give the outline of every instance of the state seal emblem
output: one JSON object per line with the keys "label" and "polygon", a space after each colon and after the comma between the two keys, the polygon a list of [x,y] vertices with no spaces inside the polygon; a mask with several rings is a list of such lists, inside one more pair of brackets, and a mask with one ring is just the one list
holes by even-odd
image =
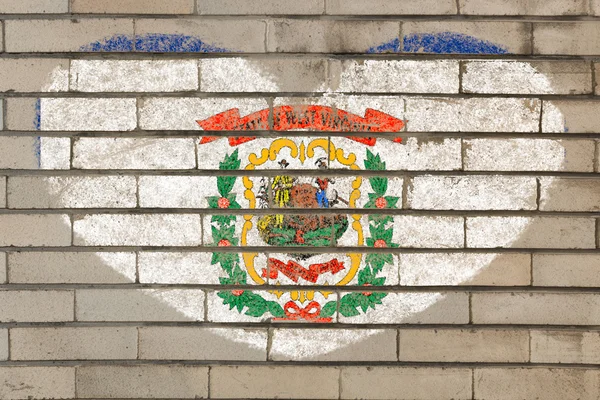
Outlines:
{"label": "state seal emblem", "polygon": [[[224,275],[220,278],[221,285],[271,285],[276,289],[257,291],[244,289],[220,290],[217,294],[232,311],[255,317],[270,317],[274,320],[289,321],[330,322],[336,310],[346,317],[359,315],[380,304],[386,294],[374,289],[385,284],[386,277],[381,274],[386,265],[393,263],[393,256],[381,249],[398,247],[393,241],[393,218],[380,210],[396,209],[401,191],[390,190],[390,177],[377,173],[386,170],[386,161],[377,151],[377,140],[387,142],[385,146],[402,141],[392,133],[403,130],[404,122],[380,111],[367,108],[363,116],[321,105],[276,106],[242,117],[236,108],[198,122],[205,131],[286,131],[286,136],[267,137],[247,136],[235,137],[203,136],[199,146],[209,146],[215,142],[228,141],[230,151],[219,162],[220,175],[216,177],[216,185],[207,200],[209,207],[216,211],[205,222],[209,224],[212,243],[218,247],[244,246],[243,254],[218,249],[213,254],[212,263],[220,265]],[[306,130],[337,133],[347,146],[337,144],[327,137],[310,136],[296,137],[290,135]],[[336,299],[328,286],[343,286],[349,284],[365,286],[365,291],[348,293]],[[342,241],[350,248],[372,247],[380,251],[365,253],[354,250],[331,254],[325,253]],[[368,176],[351,176],[346,173],[336,178],[329,167],[333,164],[338,168],[354,171],[363,170]],[[276,247],[276,253],[269,252],[258,262],[258,252],[250,252],[247,246]],[[367,137],[363,134],[386,132],[387,138]],[[363,136],[344,136],[354,132]]]}

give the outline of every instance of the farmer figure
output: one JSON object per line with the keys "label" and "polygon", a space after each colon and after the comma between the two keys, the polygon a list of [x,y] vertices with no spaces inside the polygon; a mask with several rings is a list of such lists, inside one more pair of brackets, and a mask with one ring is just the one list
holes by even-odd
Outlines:
{"label": "farmer figure", "polygon": [[[281,208],[285,207],[289,203],[290,199],[290,192],[292,188],[294,183],[294,179],[290,176],[284,175],[275,176],[272,184],[272,188],[274,192],[274,199],[276,204]],[[283,222],[283,215],[276,215],[276,224],[280,227]],[[284,169],[290,164],[284,159],[279,162],[280,167]]]}
{"label": "farmer figure", "polygon": [[[329,178],[315,178],[315,184],[317,188],[316,194],[316,198],[319,208],[330,208],[329,189],[329,184],[335,184],[335,181]],[[322,157],[317,160],[315,164],[317,165],[319,169],[327,169],[326,157]]]}

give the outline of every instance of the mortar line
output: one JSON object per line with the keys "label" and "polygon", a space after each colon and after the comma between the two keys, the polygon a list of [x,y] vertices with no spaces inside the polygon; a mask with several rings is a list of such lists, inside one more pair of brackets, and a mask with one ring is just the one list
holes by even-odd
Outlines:
{"label": "mortar line", "polygon": [[[0,58],[11,59],[24,58],[73,59],[97,59],[101,56],[103,60],[126,59],[138,60],[136,59],[151,60],[168,59],[175,60],[225,58],[252,58],[256,60],[288,58],[300,59],[319,58],[330,58],[342,60],[366,59],[389,60],[397,60],[399,56],[403,59],[428,60],[456,60],[460,59],[471,60],[488,60],[523,61],[530,62],[543,60],[548,61],[582,61],[589,62],[597,59],[599,54],[586,55],[568,54],[564,55],[546,54],[479,54],[457,53],[426,53],[404,52],[395,53],[333,52],[315,52],[309,53],[301,52],[235,52],[199,53],[191,52],[183,53],[155,52],[86,52],[82,51],[78,52],[58,51],[56,52],[6,52],[0,53]],[[29,14],[27,19],[36,19]],[[594,19],[600,21],[600,16]],[[5,14],[2,19],[7,19]]]}
{"label": "mortar line", "polygon": [[399,363],[401,361],[400,358],[400,342],[401,330],[402,329],[398,328],[396,330],[396,359]]}
{"label": "mortar line", "polygon": [[207,398],[209,399],[213,398],[211,396],[211,386],[212,370],[212,366],[210,365],[208,366],[207,375]]}
{"label": "mortar line", "polygon": [[529,32],[530,36],[529,38],[530,50],[530,54],[533,56],[535,53],[535,39],[534,41],[535,34],[535,30],[534,23],[532,22],[528,22],[529,24]]}
{"label": "mortar line", "polygon": [[600,140],[595,140],[594,161],[594,170],[597,174],[598,173],[600,172]]}
{"label": "mortar line", "polygon": [[532,361],[532,332],[529,328],[528,333],[528,357],[529,355],[528,362],[531,363]]}
{"label": "mortar line", "polygon": [[[431,210],[395,209],[332,208],[327,209],[299,208],[291,208],[289,209],[277,209],[277,214],[288,215],[318,215],[329,216],[341,214],[382,215],[396,216],[433,217],[445,216],[458,218],[491,217],[501,218],[522,216],[543,218],[558,217],[571,219],[592,218],[600,217],[600,211],[579,212],[555,211],[521,210]],[[200,216],[227,215],[241,216],[250,214],[254,216],[269,215],[273,213],[273,209],[250,209],[246,208],[233,210],[228,209],[192,208],[99,208],[75,209],[70,208],[60,209],[43,209],[29,208],[17,209],[13,208],[7,209],[1,208],[0,215],[23,215],[27,214],[44,215],[67,215],[71,217],[76,217],[90,215],[119,215],[142,216],[165,214]],[[202,229],[201,223],[198,228]],[[72,241],[71,245],[75,246]]]}
{"label": "mortar line", "polygon": [[224,365],[228,366],[268,366],[272,367],[281,366],[315,366],[336,369],[356,366],[365,367],[375,367],[382,366],[386,367],[439,368],[459,368],[463,369],[502,368],[511,369],[534,368],[569,369],[600,370],[600,366],[596,364],[574,363],[554,363],[544,362],[534,363],[512,362],[425,362],[367,361],[363,362],[331,361],[326,362],[318,361],[281,361],[273,362],[237,360],[227,361],[227,364],[223,364],[221,360],[142,360],[120,359],[118,360],[85,360],[63,361],[34,361],[0,362],[0,366],[5,367],[38,366],[56,366],[71,367],[104,366],[139,365],[141,366],[156,365],[205,366],[212,368]]}
{"label": "mortar line", "polygon": [[11,351],[12,353],[11,333],[12,329],[10,328],[8,329],[7,330],[7,342],[8,340],[7,347],[8,345],[7,354],[7,361],[12,361],[12,356]]}
{"label": "mortar line", "polygon": [[[190,90],[180,91],[163,92],[157,91],[137,92],[125,91],[85,92],[74,91],[52,92],[3,92],[2,96],[9,98],[21,98],[32,99],[41,98],[64,99],[85,99],[87,95],[93,94],[94,98],[111,99],[136,99],[141,100],[158,97],[165,99],[252,99],[265,100],[269,97],[280,98],[300,98],[315,97],[324,98],[331,94],[325,91],[311,91],[305,92],[297,91],[261,92],[224,91],[217,92]],[[441,93],[437,92],[397,91],[391,90],[386,92],[368,91],[361,92],[355,91],[344,91],[334,92],[339,96],[361,96],[366,98],[397,97],[402,97],[409,100],[430,99],[443,99],[475,100],[492,99],[513,100],[517,98],[528,100],[545,101],[559,100],[576,102],[582,100],[597,100],[598,96],[591,94],[531,94],[499,93],[476,93],[454,92]],[[461,133],[445,130],[439,132],[450,133]],[[239,130],[232,130],[228,132],[239,134]],[[290,131],[294,135],[299,136],[298,132]],[[514,133],[529,134],[529,131]],[[351,61],[371,61],[353,59]],[[221,130],[216,132],[224,133],[228,131]],[[191,131],[198,135],[200,131]],[[373,131],[364,133],[373,135]],[[426,132],[434,132],[432,129]],[[384,132],[376,132],[380,135]]]}
{"label": "mortar line", "polygon": [[[324,329],[330,330],[369,329],[396,330],[396,329],[409,330],[435,329],[440,330],[505,330],[520,331],[532,329],[546,331],[577,332],[600,332],[600,325],[549,325],[531,324],[525,325],[503,324],[453,324],[445,323],[413,324],[389,323],[355,324],[341,322],[325,324],[303,323],[293,322],[287,323],[277,323],[276,329],[296,329],[300,327],[306,331]],[[258,329],[267,329],[275,326],[272,322],[247,322],[243,323],[233,322],[196,322],[188,321],[184,322],[138,321],[133,322],[113,321],[90,321],[78,322],[29,323],[24,322],[0,323],[0,328],[9,329],[17,328],[22,329],[57,328],[110,327],[114,328],[121,327],[189,327],[205,329],[221,328]]]}
{"label": "mortar line", "polygon": [[342,375],[343,367],[339,367],[338,370],[338,400],[341,400],[342,398],[342,391],[343,387],[342,380]]}
{"label": "mortar line", "polygon": [[458,15],[462,15],[461,13],[460,4],[460,0],[455,0],[457,10],[456,14]]}
{"label": "mortar line", "polygon": [[271,355],[272,348],[273,336],[274,332],[273,331],[274,327],[268,327],[267,329],[267,333],[266,354],[266,360],[264,361],[272,361],[272,353]]}
{"label": "mortar line", "polygon": [[461,10],[461,14],[331,14],[203,14],[195,15],[191,13],[167,14],[126,13],[61,13],[53,14],[31,13],[19,13],[3,14],[2,18],[6,20],[21,20],[25,19],[36,20],[74,20],[117,19],[126,20],[130,19],[139,20],[198,20],[200,15],[202,20],[213,21],[246,21],[275,20],[284,19],[292,21],[310,20],[315,21],[339,21],[360,22],[364,21],[385,22],[393,22],[398,20],[415,21],[432,21],[441,23],[450,21],[473,22],[489,22],[493,21],[508,22],[553,22],[557,23],[572,22],[587,22],[600,20],[599,16],[579,15],[479,15],[464,14]]}
{"label": "mortar line", "polygon": [[532,254],[530,254],[530,286],[534,287],[535,286],[534,279],[534,255]]}
{"label": "mortar line", "polygon": [[[236,253],[249,251],[254,252],[267,252],[290,253],[297,252],[299,247],[280,247],[274,248],[266,246],[256,246],[227,248],[214,246],[130,246],[76,246],[72,247],[66,246],[62,247],[52,246],[6,246],[0,247],[0,252],[30,252],[34,253],[55,252],[85,253],[89,252],[100,253],[144,251],[148,253],[155,252],[215,252]],[[440,247],[436,248],[428,247],[418,248],[410,247],[388,248],[382,249],[367,247],[338,247],[334,250],[330,247],[317,247],[303,250],[304,253],[316,254],[349,253],[347,252],[372,253],[411,254],[438,253],[442,254],[449,253],[491,254],[598,254],[598,248],[573,249],[559,248],[464,248],[460,247],[452,248]]]}
{"label": "mortar line", "polygon": [[472,368],[470,369],[471,373],[471,390],[472,400],[476,400],[475,393],[475,368]]}
{"label": "mortar line", "polygon": [[538,133],[543,133],[543,122],[544,108],[544,104],[545,100],[541,100],[540,103],[540,110],[538,122]]}
{"label": "mortar line", "polygon": [[470,291],[468,294],[468,301],[469,317],[469,321],[468,325],[473,325],[473,303],[472,294]]}
{"label": "mortar line", "polygon": [[[600,180],[600,175],[596,172],[532,171],[481,171],[471,170],[463,171],[458,169],[454,170],[431,170],[427,171],[415,170],[411,171],[407,170],[367,171],[368,170],[330,169],[325,173],[321,170],[309,169],[305,170],[295,169],[285,170],[286,174],[297,177],[354,177],[361,176],[365,178],[377,176],[383,176],[391,178],[411,178],[425,176],[446,176],[450,177],[479,176],[491,176],[538,177],[553,177],[565,179],[572,179],[583,178],[593,180]],[[26,169],[17,170],[13,169],[0,169],[0,173],[8,178],[28,176],[36,177],[59,176],[82,177],[119,176],[191,176],[200,177],[223,176],[244,176],[260,178],[271,178],[282,172],[278,169],[262,170],[235,170],[231,171],[217,170],[199,170],[189,169],[185,170],[115,169],[73,169],[69,170],[63,169],[54,170]]]}
{"label": "mortar line", "polygon": [[263,45],[265,53],[268,53],[269,37],[269,19],[263,21],[264,25],[265,23],[264,32],[264,36]]}
{"label": "mortar line", "polygon": [[136,345],[137,345],[136,358],[138,360],[140,360],[140,327],[136,327],[137,338]]}
{"label": "mortar line", "polygon": [[591,81],[592,79],[591,86],[591,90],[590,94],[593,95],[595,95],[597,86],[595,62],[592,60],[591,62],[590,60],[591,70]]}
{"label": "mortar line", "polygon": [[135,273],[135,283],[139,284],[140,282],[140,276],[139,257],[139,252],[136,251],[134,254],[135,254],[135,264],[136,268]]}
{"label": "mortar line", "polygon": [[542,211],[540,210],[541,198],[541,181],[540,177],[537,177],[535,178],[536,182],[536,211]]}

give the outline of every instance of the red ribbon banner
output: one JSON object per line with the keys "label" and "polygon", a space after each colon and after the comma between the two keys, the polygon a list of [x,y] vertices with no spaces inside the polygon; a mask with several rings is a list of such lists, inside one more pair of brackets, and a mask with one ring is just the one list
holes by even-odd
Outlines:
{"label": "red ribbon banner", "polygon": [[321,311],[321,307],[319,303],[315,301],[310,302],[306,307],[302,308],[300,307],[292,301],[288,301],[284,306],[284,311],[286,315],[286,318],[274,318],[274,320],[296,320],[303,319],[310,322],[323,323],[331,322],[333,318],[323,318],[319,317]]}

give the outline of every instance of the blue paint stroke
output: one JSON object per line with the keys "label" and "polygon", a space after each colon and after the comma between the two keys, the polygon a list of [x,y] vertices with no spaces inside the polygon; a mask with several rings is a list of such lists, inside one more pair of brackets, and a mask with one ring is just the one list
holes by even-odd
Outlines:
{"label": "blue paint stroke", "polygon": [[507,54],[508,50],[503,46],[471,36],[460,33],[450,32],[443,32],[434,34],[426,33],[411,34],[403,37],[403,52],[414,53],[456,54]]}
{"label": "blue paint stroke", "polygon": [[41,100],[42,99],[38,98],[35,103],[35,114],[33,124],[34,122],[34,129],[37,130],[41,130]]}
{"label": "blue paint stroke", "polygon": [[139,36],[141,35],[136,36],[135,45],[135,50],[145,52],[160,52],[169,53],[178,52],[201,53],[219,53],[228,52],[229,50],[206,43],[197,37],[180,34],[164,34],[152,33]]}
{"label": "blue paint stroke", "polygon": [[109,38],[105,38],[81,47],[79,51],[90,52],[132,52],[171,53],[218,53],[229,52],[229,50],[207,43],[197,37],[180,34],[168,34],[150,33],[133,37],[129,35],[115,35]]}
{"label": "blue paint stroke", "polygon": [[[35,103],[35,107],[34,128],[36,130],[41,130],[41,98],[37,98]],[[34,153],[38,164],[38,168],[41,168],[41,137],[39,136],[34,139]]]}
{"label": "blue paint stroke", "polygon": [[376,54],[385,53],[398,53],[401,51],[400,44],[400,38],[396,38],[391,41],[387,43],[382,44],[378,46],[372,47],[367,50],[367,53],[372,53]]}
{"label": "blue paint stroke", "polygon": [[115,35],[109,38],[104,38],[95,42],[90,43],[89,45],[85,45],[80,48],[80,51],[89,52],[130,52],[134,50],[134,41],[130,35]]}

